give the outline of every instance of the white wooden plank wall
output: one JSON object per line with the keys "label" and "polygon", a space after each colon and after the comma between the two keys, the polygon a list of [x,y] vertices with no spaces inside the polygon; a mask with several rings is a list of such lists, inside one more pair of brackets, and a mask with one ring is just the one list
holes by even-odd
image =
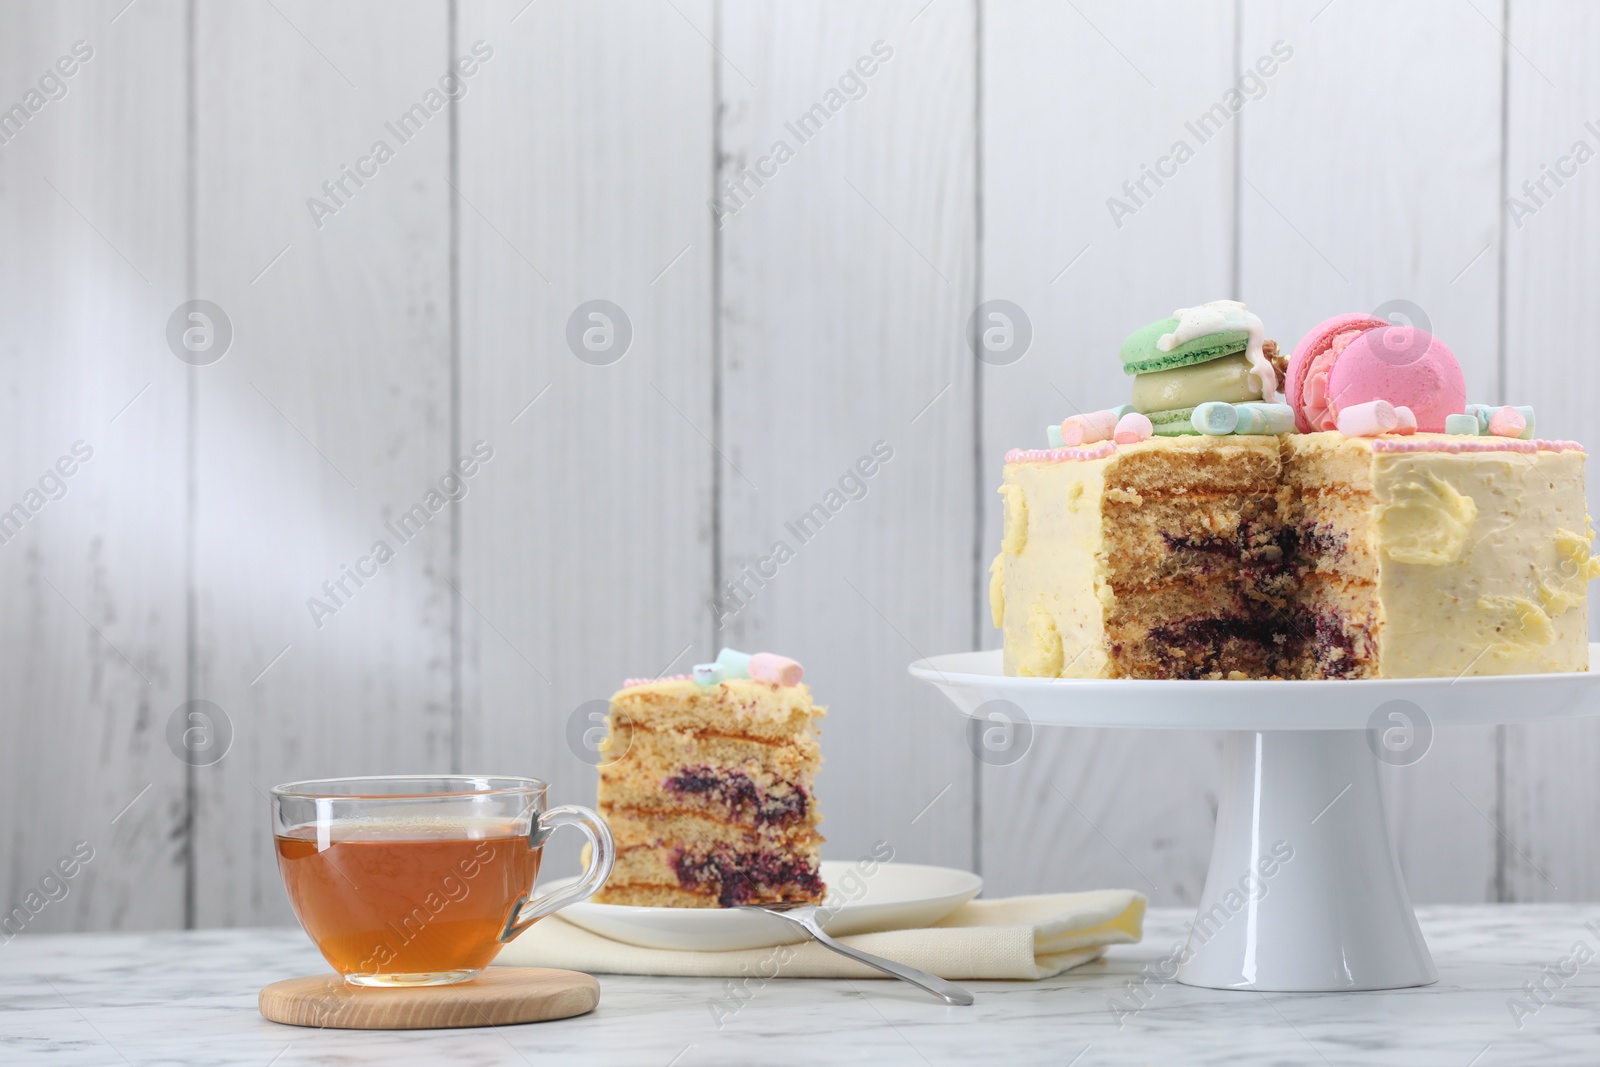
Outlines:
{"label": "white wooden plank wall", "polygon": [[[1600,279],[1600,250],[1594,238],[1600,223],[1600,180],[1594,157],[1600,150],[1600,77],[1590,57],[1600,36],[1600,11],[1584,3],[1531,3],[1515,0],[1510,7],[1506,72],[1509,88],[1505,173],[1508,196],[1517,198],[1516,219],[1505,214],[1505,394],[1536,406],[1542,435],[1600,441],[1600,371],[1587,353],[1587,320]],[[1502,808],[1506,837],[1500,841],[1503,894],[1515,900],[1589,900],[1600,894],[1600,867],[1595,858],[1595,829],[1600,820],[1600,723],[1588,722],[1505,728]],[[1600,477],[1591,461],[1588,486],[1590,514],[1600,514]],[[1591,596],[1591,628],[1600,627]]]}
{"label": "white wooden plank wall", "polygon": [[[993,488],[1005,449],[1041,442],[1045,424],[1126,396],[1114,349],[1126,331],[1176,306],[1237,292],[1286,346],[1326,314],[1413,300],[1462,359],[1474,398],[1534,403],[1542,433],[1600,441],[1600,380],[1581,357],[1588,293],[1600,279],[1594,166],[1588,161],[1513,220],[1503,202],[1583,141],[1600,153],[1600,84],[1590,70],[1600,22],[1586,4],[1219,0],[1184,6],[909,1],[876,5],[544,0],[259,5],[85,0],[0,7],[0,107],[20,99],[80,39],[95,51],[0,149],[0,277],[5,281],[4,510],[80,439],[95,451],[0,549],[9,686],[0,903],[8,911],[81,839],[96,855],[28,931],[288,922],[268,839],[264,790],[289,776],[453,768],[547,775],[557,801],[589,800],[595,774],[570,741],[574,719],[626,675],[685,669],[724,643],[796,654],[830,712],[822,789],[831,857],[848,858],[885,838],[903,859],[981,866],[992,894],[1125,884],[1167,903],[1193,901],[1203,879],[1221,760],[1218,739],[1202,733],[1047,731],[1010,766],[976,760],[957,716],[903,673],[917,654],[993,644],[984,579],[999,533]],[[1423,762],[1389,775],[1402,860],[1417,900],[1594,899],[1600,728],[1576,724],[1442,733]],[[234,330],[225,358],[190,368],[167,348],[167,318],[191,296],[216,301]],[[167,721],[191,697],[219,704],[234,735],[226,759],[190,767],[168,748]],[[1032,342],[1015,362],[974,360],[964,334],[978,300],[1009,300],[1024,310]],[[625,352],[574,354],[566,338],[575,310],[596,299],[621,307],[632,335]],[[1266,55],[1239,113],[1201,141],[1189,127]],[[443,505],[426,498],[479,440],[493,451]],[[1181,138],[1194,151],[1161,186],[1127,192]],[[402,540],[388,525],[421,503],[429,522]],[[382,539],[394,558],[363,563]]]}
{"label": "white wooden plank wall", "polygon": [[[165,320],[186,292],[184,7],[175,0],[161,0],[113,22],[120,3],[9,6],[0,12],[0,97],[8,110],[46,77],[52,96],[0,145],[0,283],[3,287],[0,508],[31,511],[20,531],[7,521],[0,559],[6,690],[0,809],[5,812],[0,862],[4,909],[26,908],[25,931],[169,927],[183,924],[185,768],[166,747],[165,725],[185,695],[185,441],[188,371],[165,347]],[[78,841],[87,842],[94,856],[73,879],[44,883]],[[90,453],[68,478],[45,479],[80,440]]]}
{"label": "white wooden plank wall", "polygon": [[735,647],[789,652],[806,663],[808,683],[831,711],[823,729],[825,764],[818,783],[830,856],[853,860],[887,841],[898,857],[965,866],[972,862],[972,760],[959,719],[940,707],[940,695],[906,675],[905,664],[938,648],[965,648],[971,640],[970,590],[973,584],[973,383],[961,331],[975,291],[973,105],[976,21],[967,5],[830,3],[802,5],[724,4],[719,75],[722,133],[718,192],[724,208],[719,319],[721,495],[720,639]]}
{"label": "white wooden plank wall", "polygon": [[[568,742],[575,713],[582,729],[625,677],[682,671],[708,657],[713,556],[712,273],[714,245],[708,209],[714,105],[709,3],[591,5],[510,0],[460,6],[459,49],[481,39],[495,50],[460,109],[461,137],[457,206],[461,237],[461,442],[489,441],[496,450],[464,504],[460,588],[464,698],[461,765],[546,775],[555,801],[593,804],[596,772]],[[623,309],[633,332],[625,351],[598,351],[585,363],[567,345],[567,323],[580,304],[605,299]],[[576,869],[576,843],[556,837],[553,873]]]}
{"label": "white wooden plank wall", "polygon": [[[450,532],[446,510],[406,544],[384,526],[436,488],[450,461],[448,116],[442,109],[405,143],[385,127],[434,86],[446,65],[447,10],[429,0],[398,5],[376,1],[324,9],[314,3],[197,6],[197,290],[228,310],[236,327],[235,351],[198,373],[196,567],[198,591],[196,694],[217,702],[232,719],[233,750],[223,762],[195,769],[195,922],[202,926],[290,920],[277,878],[265,791],[283,779],[447,766],[450,753]],[[396,152],[340,206],[320,186],[366,155],[382,139]],[[343,568],[377,573],[330,595],[321,585],[343,579]],[[305,204],[312,195],[338,209],[318,228]],[[381,539],[395,551],[391,562],[361,564]],[[336,612],[313,620],[310,597]]]}

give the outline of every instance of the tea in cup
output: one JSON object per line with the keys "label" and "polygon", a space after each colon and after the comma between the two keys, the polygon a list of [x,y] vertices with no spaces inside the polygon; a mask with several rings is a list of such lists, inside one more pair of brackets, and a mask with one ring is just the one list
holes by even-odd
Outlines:
{"label": "tea in cup", "polygon": [[[327,961],[348,983],[361,986],[445,985],[473,979],[493,960],[502,946],[539,918],[594,894],[611,874],[615,845],[603,820],[592,810],[574,806],[545,807],[547,784],[534,778],[448,776],[343,778],[289,783],[271,791],[278,862],[295,915]],[[531,900],[545,840],[557,826],[575,825],[588,838],[588,868],[577,882]]]}

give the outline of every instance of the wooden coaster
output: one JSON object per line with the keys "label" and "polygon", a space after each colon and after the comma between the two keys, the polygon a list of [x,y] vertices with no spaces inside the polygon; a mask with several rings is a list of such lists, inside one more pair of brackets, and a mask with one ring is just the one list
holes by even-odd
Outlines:
{"label": "wooden coaster", "polygon": [[290,1025],[350,1029],[421,1029],[496,1026],[566,1018],[590,1012],[599,1001],[599,984],[593,977],[578,972],[540,968],[490,967],[472,981],[449,986],[372,988],[350,986],[334,973],[279,981],[264,988],[259,995],[259,1012],[269,1020]]}

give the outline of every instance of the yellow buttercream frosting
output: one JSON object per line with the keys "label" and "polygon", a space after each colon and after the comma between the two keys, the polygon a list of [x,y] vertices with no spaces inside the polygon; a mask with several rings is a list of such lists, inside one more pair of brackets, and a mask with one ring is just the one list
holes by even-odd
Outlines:
{"label": "yellow buttercream frosting", "polygon": [[1004,587],[1005,567],[1005,553],[1003,552],[995,556],[990,567],[989,600],[992,623],[996,628],[1004,627],[1005,609]]}
{"label": "yellow buttercream frosting", "polygon": [[1020,554],[1027,543],[1028,531],[1028,509],[1026,499],[1020,487],[1009,485],[1002,485],[999,491],[1003,497],[1004,509],[1004,526],[1001,554],[1014,556]]}
{"label": "yellow buttercream frosting", "polygon": [[1060,675],[1063,661],[1063,649],[1061,635],[1049,610],[1041,604],[1034,607],[1027,617],[1029,640],[1020,657],[1017,673],[1024,676],[1039,677],[1056,677]]}
{"label": "yellow buttercream frosting", "polygon": [[[1104,579],[1099,554],[1101,527],[1100,503],[1105,463],[1099,461],[1008,465],[1003,492],[1008,503],[1006,546],[1016,546],[1016,553],[1001,551],[996,598],[1003,604],[1006,673],[1027,676],[1055,676],[1063,669],[1062,638],[1069,634],[1075,650],[1086,641],[1099,645],[1102,635],[1102,610],[1096,588]],[[1103,673],[1106,657],[1103,651],[1094,656],[1083,656],[1066,670],[1067,676],[1096,676]],[[1008,535],[1012,514],[1025,512],[1030,533],[1020,541]]]}
{"label": "yellow buttercream frosting", "polygon": [[1540,606],[1523,597],[1497,595],[1480,597],[1475,607],[1481,615],[1488,642],[1488,653],[1499,656],[1522,657],[1538,654],[1555,640],[1556,633],[1551,619]]}
{"label": "yellow buttercream frosting", "polygon": [[1395,483],[1390,490],[1390,499],[1378,508],[1378,532],[1383,551],[1389,558],[1402,563],[1440,565],[1454,562],[1459,558],[1478,509],[1474,501],[1431,472],[1422,471],[1416,479]]}
{"label": "yellow buttercream frosting", "polygon": [[1591,575],[1587,538],[1571,531],[1589,529],[1583,486],[1584,455],[1576,452],[1415,453],[1374,454],[1372,483],[1380,508],[1375,530],[1379,561],[1378,595],[1385,624],[1380,637],[1381,673],[1390,677],[1532,673],[1587,670],[1587,583]]}
{"label": "yellow buttercream frosting", "polygon": [[1539,597],[1546,612],[1554,616],[1586,602],[1588,581],[1600,576],[1600,559],[1590,557],[1592,533],[1581,534],[1565,529],[1558,529],[1553,537],[1556,560],[1554,564],[1537,569],[1535,580]]}

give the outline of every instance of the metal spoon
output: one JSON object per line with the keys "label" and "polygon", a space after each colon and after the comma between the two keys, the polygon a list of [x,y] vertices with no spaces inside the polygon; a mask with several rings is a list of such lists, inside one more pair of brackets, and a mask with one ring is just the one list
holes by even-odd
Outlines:
{"label": "metal spoon", "polygon": [[835,940],[822,929],[817,919],[818,905],[798,902],[775,902],[764,904],[741,905],[744,910],[762,911],[782,918],[806,930],[813,939],[833,951],[894,977],[915,985],[951,1005],[968,1006],[974,1003],[974,996],[963,988],[934,975],[857,949]]}

